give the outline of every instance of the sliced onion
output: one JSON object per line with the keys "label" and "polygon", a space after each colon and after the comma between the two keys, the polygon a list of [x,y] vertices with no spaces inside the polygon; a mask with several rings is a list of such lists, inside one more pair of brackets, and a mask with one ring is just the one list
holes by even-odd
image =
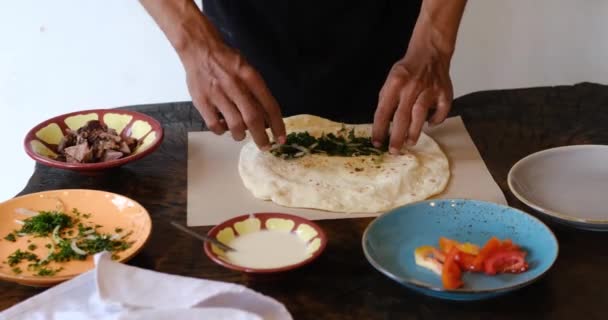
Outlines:
{"label": "sliced onion", "polygon": [[89,235],[95,232],[95,231],[94,229],[90,229],[83,232],[84,235]]}
{"label": "sliced onion", "polygon": [[72,250],[76,253],[80,255],[87,255],[87,252],[84,251],[77,246],[76,241],[75,239],[72,239],[70,246]]}
{"label": "sliced onion", "polygon": [[99,237],[94,235],[93,235],[89,235],[85,238],[88,240],[95,240]]}
{"label": "sliced onion", "polygon": [[114,241],[115,240],[121,239],[124,236],[119,233],[116,233],[114,234],[110,237],[110,240]]}
{"label": "sliced onion", "polygon": [[17,233],[17,236],[22,237],[27,236],[27,233]]}
{"label": "sliced onion", "polygon": [[39,212],[38,212],[24,208],[19,208],[15,209],[15,212],[19,214],[30,216],[35,216],[39,214]]}
{"label": "sliced onion", "polygon": [[366,149],[368,149],[369,150],[376,153],[377,154],[382,154],[382,151],[378,149],[370,147]]}
{"label": "sliced onion", "polygon": [[25,222],[21,220],[15,219],[14,222],[18,224],[23,225],[25,224]]}
{"label": "sliced onion", "polygon": [[58,224],[53,230],[52,237],[54,241],[58,244],[60,243],[61,239],[58,234],[58,232],[60,227]]}
{"label": "sliced onion", "polygon": [[306,152],[299,152],[295,154],[294,153],[294,158],[298,158],[303,156],[306,155]]}
{"label": "sliced onion", "polygon": [[65,205],[61,199],[57,197],[56,199],[57,203],[56,207],[57,211],[61,212],[65,212],[66,205],[65,207]]}
{"label": "sliced onion", "polygon": [[291,144],[290,146],[306,154],[310,153],[310,150],[308,148],[295,144]]}
{"label": "sliced onion", "polygon": [[318,142],[316,142],[314,143],[308,147],[310,148],[308,149],[312,150],[318,146]]}
{"label": "sliced onion", "polygon": [[274,144],[273,144],[269,150],[269,151],[273,151],[277,149],[281,148],[282,145],[277,143],[276,143]]}

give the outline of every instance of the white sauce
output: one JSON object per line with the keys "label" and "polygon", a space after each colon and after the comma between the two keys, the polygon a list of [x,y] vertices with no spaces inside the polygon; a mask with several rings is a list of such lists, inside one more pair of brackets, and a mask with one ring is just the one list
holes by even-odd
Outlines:
{"label": "white sauce", "polygon": [[262,269],[277,268],[295,264],[307,259],[306,243],[295,234],[286,232],[267,230],[263,230],[236,237],[236,238],[228,244],[237,251],[230,251],[226,253],[226,258],[233,264],[245,267]]}

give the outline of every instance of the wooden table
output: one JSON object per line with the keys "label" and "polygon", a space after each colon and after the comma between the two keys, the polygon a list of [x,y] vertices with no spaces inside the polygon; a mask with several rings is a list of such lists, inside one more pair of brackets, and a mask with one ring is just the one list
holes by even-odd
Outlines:
{"label": "wooden table", "polygon": [[[557,235],[560,245],[559,258],[550,272],[538,282],[513,294],[485,302],[465,303],[447,302],[415,294],[382,275],[370,266],[364,257],[361,247],[362,233],[371,219],[357,219],[320,221],[331,242],[318,261],[302,269],[278,278],[253,279],[217,266],[204,255],[200,243],[177,232],[167,223],[171,220],[186,221],[187,132],[204,129],[201,119],[190,103],[169,103],[156,105],[135,106],[127,108],[149,114],[162,122],[166,132],[165,141],[157,152],[138,162],[104,175],[94,177],[38,166],[22,194],[51,189],[72,188],[100,189],[123,194],[140,202],[150,211],[154,223],[153,233],[147,246],[129,264],[174,274],[240,283],[273,297],[284,303],[297,319],[608,319],[608,234],[574,230],[547,222]],[[495,179],[505,193],[510,204],[528,212],[534,213],[513,197],[506,184],[508,170],[518,159],[542,149],[573,144],[608,144],[608,86],[585,83],[573,86],[550,87],[473,93],[457,99],[451,114],[461,116]],[[0,283],[0,311],[38,293],[44,289],[26,287],[10,283]],[[198,228],[202,233],[209,228]]]}

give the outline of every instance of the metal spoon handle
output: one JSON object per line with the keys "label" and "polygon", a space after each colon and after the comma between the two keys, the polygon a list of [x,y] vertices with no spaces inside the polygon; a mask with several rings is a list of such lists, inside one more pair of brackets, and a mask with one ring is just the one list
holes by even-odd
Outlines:
{"label": "metal spoon handle", "polygon": [[226,245],[219,241],[208,236],[199,234],[178,223],[174,221],[171,221],[171,224],[178,229],[186,233],[195,238],[205,242],[210,242],[214,244],[222,249],[226,251],[235,251],[235,249],[231,247]]}

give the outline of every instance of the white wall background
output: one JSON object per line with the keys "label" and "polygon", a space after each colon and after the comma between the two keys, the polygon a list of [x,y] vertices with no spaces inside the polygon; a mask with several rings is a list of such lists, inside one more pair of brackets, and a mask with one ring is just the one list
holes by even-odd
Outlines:
{"label": "white wall background", "polygon": [[[134,104],[189,100],[182,68],[170,45],[137,1],[113,0],[100,1],[86,0],[56,0],[52,1],[16,0],[2,0],[0,5],[0,135],[4,152],[0,161],[0,201],[11,197],[22,189],[32,173],[33,163],[22,150],[22,138],[29,128],[54,115],[82,109],[112,107]],[[608,42],[604,32],[608,29],[608,0],[509,0],[470,0],[461,28],[457,51],[451,66],[456,96],[479,90],[574,83],[584,81],[608,83]]]}

